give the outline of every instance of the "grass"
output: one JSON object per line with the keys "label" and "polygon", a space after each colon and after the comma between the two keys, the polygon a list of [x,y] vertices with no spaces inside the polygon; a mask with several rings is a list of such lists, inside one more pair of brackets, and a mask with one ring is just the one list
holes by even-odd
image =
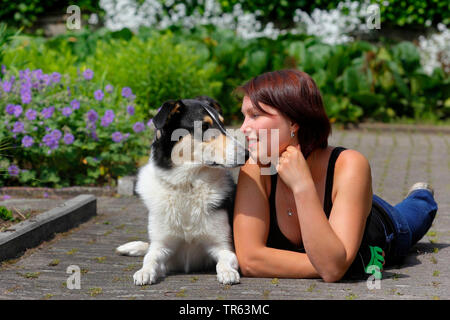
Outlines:
{"label": "grass", "polygon": [[30,279],[35,279],[39,277],[40,273],[41,272],[28,272],[24,274],[17,272],[17,274],[25,278]]}
{"label": "grass", "polygon": [[57,266],[60,262],[60,260],[59,259],[55,259],[51,261],[48,265],[49,266]]}
{"label": "grass", "polygon": [[96,287],[95,288],[91,288],[89,289],[89,293],[91,297],[94,297],[98,295],[103,293],[103,292],[102,288]]}

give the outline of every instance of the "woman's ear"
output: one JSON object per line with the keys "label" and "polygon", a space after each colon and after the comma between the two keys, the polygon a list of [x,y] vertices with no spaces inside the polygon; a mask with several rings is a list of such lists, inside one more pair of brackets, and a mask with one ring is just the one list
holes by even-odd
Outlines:
{"label": "woman's ear", "polygon": [[298,132],[299,128],[299,125],[297,123],[291,122],[291,126],[290,131],[293,132]]}

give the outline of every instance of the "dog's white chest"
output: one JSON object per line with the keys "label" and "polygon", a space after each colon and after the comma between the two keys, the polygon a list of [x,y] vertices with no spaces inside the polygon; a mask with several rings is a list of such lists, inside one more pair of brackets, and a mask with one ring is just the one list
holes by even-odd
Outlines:
{"label": "dog's white chest", "polygon": [[212,191],[203,186],[199,187],[193,188],[187,192],[179,193],[174,193],[167,196],[167,211],[166,220],[173,230],[177,230],[178,233],[182,232],[187,241],[191,241],[193,237],[197,236],[207,228],[208,218],[208,204],[213,201]]}
{"label": "dog's white chest", "polygon": [[218,207],[230,191],[231,185],[227,184],[227,177],[219,171],[213,176],[192,175],[192,179],[176,179],[172,176],[165,176],[165,180],[172,178],[170,184],[153,174],[154,167],[148,166],[141,170],[137,186],[137,190],[149,210],[149,232],[150,238],[176,238],[188,242],[192,242],[196,239],[204,239],[210,237],[217,225],[228,224],[226,211],[222,210],[217,211],[213,208]]}

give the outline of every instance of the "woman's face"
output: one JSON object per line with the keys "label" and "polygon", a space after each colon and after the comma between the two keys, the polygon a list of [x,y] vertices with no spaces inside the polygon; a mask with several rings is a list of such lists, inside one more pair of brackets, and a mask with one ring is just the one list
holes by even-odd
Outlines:
{"label": "woman's face", "polygon": [[242,125],[240,129],[247,138],[249,145],[248,145],[251,158],[255,161],[258,161],[262,164],[268,164],[270,158],[277,159],[286,148],[297,141],[297,135],[293,139],[290,135],[292,130],[296,132],[298,125],[294,124],[283,114],[277,109],[265,104],[258,102],[265,113],[263,113],[253,106],[249,97],[244,95],[241,111],[245,117]]}

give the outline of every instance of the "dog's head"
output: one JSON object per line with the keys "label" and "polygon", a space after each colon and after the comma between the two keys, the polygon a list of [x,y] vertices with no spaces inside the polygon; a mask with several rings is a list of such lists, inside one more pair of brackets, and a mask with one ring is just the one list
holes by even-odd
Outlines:
{"label": "dog's head", "polygon": [[225,129],[223,116],[221,107],[218,102],[208,96],[201,96],[193,99],[171,100],[164,103],[157,115],[152,119],[155,127],[155,139],[152,145],[152,155],[158,166],[166,169],[181,165],[200,166],[231,168],[243,165],[248,158],[249,154],[244,145]]}

